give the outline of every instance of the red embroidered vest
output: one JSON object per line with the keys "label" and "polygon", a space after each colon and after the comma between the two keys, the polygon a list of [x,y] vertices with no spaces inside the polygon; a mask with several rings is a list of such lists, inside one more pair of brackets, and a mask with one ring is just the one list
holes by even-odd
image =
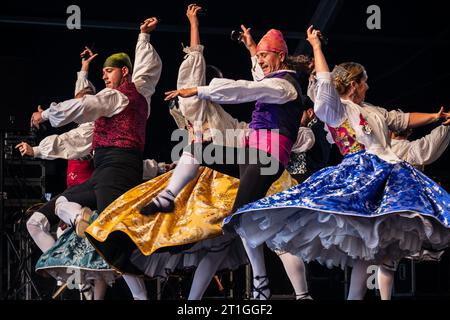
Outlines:
{"label": "red embroidered vest", "polygon": [[137,90],[134,83],[126,82],[116,89],[127,97],[130,104],[120,113],[111,117],[102,117],[96,120],[95,124],[92,148],[94,149],[102,147],[113,147],[143,151],[145,143],[146,124],[148,113],[148,105],[146,100]]}

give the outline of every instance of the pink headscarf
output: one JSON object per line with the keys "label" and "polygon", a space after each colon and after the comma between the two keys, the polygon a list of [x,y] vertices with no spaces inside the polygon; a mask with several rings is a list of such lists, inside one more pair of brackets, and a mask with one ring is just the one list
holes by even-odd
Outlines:
{"label": "pink headscarf", "polygon": [[266,33],[260,41],[257,46],[257,52],[265,51],[278,53],[283,52],[287,55],[288,53],[288,48],[281,31],[275,29],[271,29]]}

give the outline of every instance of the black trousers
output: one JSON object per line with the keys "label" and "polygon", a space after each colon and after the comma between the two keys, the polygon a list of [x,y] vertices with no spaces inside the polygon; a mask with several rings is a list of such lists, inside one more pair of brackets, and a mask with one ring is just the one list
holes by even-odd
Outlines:
{"label": "black trousers", "polygon": [[81,184],[66,190],[60,196],[66,197],[69,201],[78,203],[82,206],[90,207],[92,210],[97,209],[100,213],[116,199],[130,189],[142,182],[142,174],[143,170],[142,155],[139,151],[116,148],[100,148],[95,150],[94,161],[94,171],[90,179]]}
{"label": "black trousers", "polygon": [[205,166],[217,171],[240,179],[240,183],[232,210],[233,213],[246,204],[256,201],[264,197],[272,184],[280,177],[284,170],[284,166],[276,159],[269,154],[259,150],[247,148],[233,148],[219,145],[215,145],[210,142],[205,142],[201,143],[195,143],[190,145],[185,148],[185,152],[190,152],[201,165]]}
{"label": "black trousers", "polygon": [[142,173],[143,169],[141,153],[137,151],[117,148],[101,148],[96,150],[94,158],[94,165],[95,169],[90,179],[79,185],[70,188],[53,198],[43,206],[37,210],[46,216],[52,226],[58,223],[59,219],[55,214],[55,203],[58,197],[62,196],[66,197],[69,201],[77,203],[84,207],[88,207],[93,210],[103,211],[107,206],[124,193],[142,182]]}
{"label": "black trousers", "polygon": [[55,210],[55,204],[56,200],[59,195],[55,196],[57,197],[54,197],[37,210],[36,211],[41,213],[45,215],[45,216],[48,220],[51,226],[55,226],[60,220],[57,215],[56,217]]}

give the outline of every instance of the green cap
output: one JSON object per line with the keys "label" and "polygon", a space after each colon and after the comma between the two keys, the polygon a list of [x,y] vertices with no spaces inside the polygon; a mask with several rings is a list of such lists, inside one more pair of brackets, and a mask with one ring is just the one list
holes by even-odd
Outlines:
{"label": "green cap", "polygon": [[106,59],[104,63],[103,68],[112,67],[116,67],[121,68],[125,66],[128,67],[129,72],[131,75],[132,71],[132,64],[129,56],[125,53],[117,53],[110,56]]}

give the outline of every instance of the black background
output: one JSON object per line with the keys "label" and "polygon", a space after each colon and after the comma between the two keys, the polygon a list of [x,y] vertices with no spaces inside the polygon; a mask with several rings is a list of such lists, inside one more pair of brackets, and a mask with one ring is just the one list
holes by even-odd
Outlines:
{"label": "black background", "polygon": [[[8,1],[0,3],[0,39],[1,43],[0,62],[1,77],[0,124],[6,130],[28,130],[30,116],[39,103],[45,107],[54,101],[63,101],[73,96],[76,73],[80,67],[79,54],[85,46],[95,43],[94,51],[100,54],[91,66],[90,78],[99,90],[104,87],[101,77],[101,67],[105,58],[112,53],[123,51],[133,56],[140,23],[147,17],[156,16],[162,20],[158,28],[152,33],[151,41],[163,60],[163,72],[151,105],[152,109],[147,128],[147,143],[144,156],[161,161],[170,161],[170,151],[173,145],[169,137],[176,127],[163,100],[164,92],[175,87],[178,68],[183,58],[180,43],[189,44],[188,22],[185,15],[187,1],[139,1],[131,0],[119,2],[105,1]],[[449,26],[445,1],[431,1],[416,3],[408,1],[354,1],[346,0],[331,27],[326,33],[330,41],[325,51],[330,66],[347,61],[355,61],[364,65],[368,71],[370,88],[366,100],[387,109],[401,109],[406,112],[436,112],[442,104],[450,109],[450,70],[448,56],[450,45]],[[291,54],[302,38],[318,3],[314,0],[261,2],[228,0],[224,1],[197,1],[207,8],[207,14],[200,17],[201,39],[206,48],[205,55],[207,62],[220,68],[228,79],[250,79],[250,61],[244,47],[230,40],[229,33],[242,23],[252,28],[255,40],[272,27],[284,31]],[[450,155],[447,151],[437,162],[427,168],[427,174],[440,181],[448,180]],[[49,169],[50,191],[57,192],[64,182],[63,162],[55,162]],[[64,23],[69,16],[65,9],[75,3],[81,8],[82,30],[68,30]],[[369,30],[365,24],[369,16],[366,12],[368,5],[380,5],[382,30]],[[249,121],[252,109],[251,104],[225,106],[225,110],[241,120]],[[431,130],[432,126],[417,130],[412,138],[417,138]],[[49,128],[45,135],[66,130]]]}

